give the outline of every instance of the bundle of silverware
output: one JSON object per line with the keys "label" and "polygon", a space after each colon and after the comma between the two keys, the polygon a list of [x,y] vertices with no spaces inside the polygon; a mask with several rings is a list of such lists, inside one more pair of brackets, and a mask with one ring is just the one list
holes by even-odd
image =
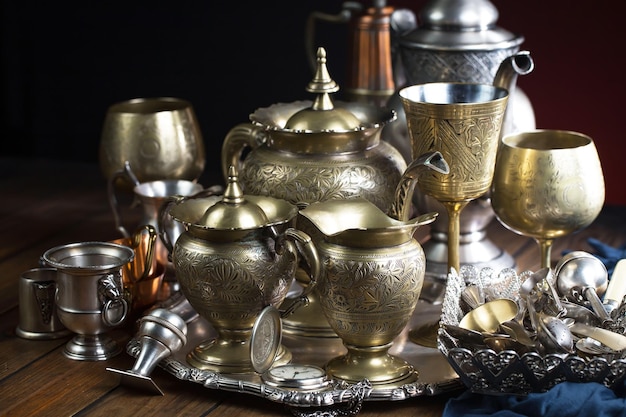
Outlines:
{"label": "bundle of silverware", "polygon": [[612,387],[623,381],[626,376],[626,306],[624,300],[626,289],[626,260],[619,261],[610,279],[605,266],[596,256],[583,251],[573,251],[562,257],[555,267],[518,273],[510,268],[497,272],[490,268],[478,269],[470,265],[462,266],[458,274],[453,270],[448,276],[438,337],[438,346],[460,378],[472,391],[489,394],[502,393],[525,394],[532,392],[542,392],[563,381],[596,382]]}

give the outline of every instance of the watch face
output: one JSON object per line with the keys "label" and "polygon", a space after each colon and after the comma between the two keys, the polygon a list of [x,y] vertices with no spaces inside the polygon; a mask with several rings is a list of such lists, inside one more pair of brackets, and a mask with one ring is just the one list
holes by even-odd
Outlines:
{"label": "watch face", "polygon": [[282,337],[281,333],[282,329],[282,324],[278,310],[271,306],[267,306],[260,314],[256,320],[253,328],[250,343],[250,356],[253,367],[257,373],[262,373],[269,369],[274,362],[277,353],[281,342]]}
{"label": "watch face", "polygon": [[270,385],[303,389],[318,389],[328,384],[328,380],[326,376],[326,372],[321,368],[313,365],[291,364],[287,364],[271,368],[263,374],[264,381]]}

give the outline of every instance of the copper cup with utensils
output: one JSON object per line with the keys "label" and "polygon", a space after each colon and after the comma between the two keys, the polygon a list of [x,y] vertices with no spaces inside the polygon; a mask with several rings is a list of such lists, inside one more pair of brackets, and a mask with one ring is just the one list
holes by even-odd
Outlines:
{"label": "copper cup with utensils", "polygon": [[159,300],[161,289],[166,268],[164,264],[157,259],[156,248],[158,233],[156,228],[148,223],[136,229],[134,233],[128,237],[110,241],[131,248],[135,254],[134,259],[122,268],[122,277],[126,298],[129,303],[131,314],[139,313],[150,307]]}

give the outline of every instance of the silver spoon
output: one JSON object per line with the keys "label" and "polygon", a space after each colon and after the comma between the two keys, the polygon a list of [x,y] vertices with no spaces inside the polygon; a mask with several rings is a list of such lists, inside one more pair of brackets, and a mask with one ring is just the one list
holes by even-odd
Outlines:
{"label": "silver spoon", "polygon": [[539,341],[546,351],[555,351],[563,353],[574,353],[574,338],[568,326],[561,320],[556,317],[543,314],[536,311],[534,304],[537,298],[537,284],[544,279],[546,274],[544,270],[541,270],[529,276],[522,284],[520,288],[520,295],[525,302],[526,308],[528,312],[533,329],[536,333]]}
{"label": "silver spoon", "polygon": [[575,302],[580,303],[587,300],[596,315],[602,320],[611,320],[610,316],[604,307],[600,298],[606,291],[608,282],[608,274],[605,266],[598,258],[584,251],[573,251],[564,256],[556,265],[555,270],[557,289],[560,295]]}
{"label": "silver spoon", "polygon": [[585,324],[592,326],[597,327],[601,326],[603,321],[592,311],[586,307],[579,304],[568,301],[561,301],[565,311],[562,318],[570,318],[577,322]]}
{"label": "silver spoon", "polygon": [[594,339],[589,337],[585,337],[580,339],[576,342],[576,346],[577,350],[587,354],[594,355],[610,355],[617,354],[620,352],[606,346]]}

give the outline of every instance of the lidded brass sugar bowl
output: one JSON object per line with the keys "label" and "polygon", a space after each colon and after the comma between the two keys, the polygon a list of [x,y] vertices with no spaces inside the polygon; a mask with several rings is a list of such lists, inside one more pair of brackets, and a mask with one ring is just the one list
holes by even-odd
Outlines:
{"label": "lidded brass sugar bowl", "polygon": [[[168,214],[186,227],[173,246],[167,233],[161,234],[162,240],[170,252],[181,290],[193,308],[215,328],[218,337],[200,344],[188,354],[187,361],[196,368],[226,373],[249,373],[255,370],[251,357],[251,338],[256,319],[267,306],[280,307],[292,283],[301,255],[309,266],[311,284],[305,290],[313,289],[319,273],[319,262],[314,244],[307,234],[292,227],[299,208],[287,201],[265,196],[245,195],[239,185],[236,169],[231,166],[224,195],[195,198],[177,196],[168,198],[160,209],[160,220]],[[282,345],[277,348],[274,364],[284,364],[291,360],[291,352]],[[306,292],[296,302],[305,302]]]}
{"label": "lidded brass sugar bowl", "polygon": [[[316,72],[306,91],[316,94],[314,101],[298,101],[291,103],[281,103],[258,109],[250,115],[250,123],[242,123],[231,129],[225,138],[222,149],[222,166],[225,175],[229,165],[238,167],[240,184],[247,194],[264,195],[280,198],[302,207],[314,202],[359,197],[365,198],[386,213],[393,203],[395,189],[407,165],[399,151],[380,138],[382,127],[396,119],[395,111],[363,103],[333,101],[330,96],[340,88],[328,73],[326,51],[318,47]],[[336,337],[319,309],[316,294],[312,292],[308,306],[297,311],[283,321],[285,333],[307,336]],[[297,274],[298,282],[306,285],[306,275],[300,268]],[[244,150],[248,151],[242,161]]]}

